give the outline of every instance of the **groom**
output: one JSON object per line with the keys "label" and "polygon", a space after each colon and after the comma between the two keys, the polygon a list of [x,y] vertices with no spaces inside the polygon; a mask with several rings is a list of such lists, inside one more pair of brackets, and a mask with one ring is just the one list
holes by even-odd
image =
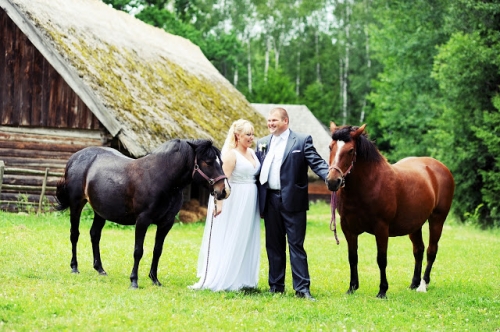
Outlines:
{"label": "groom", "polygon": [[289,120],[287,112],[284,108],[277,107],[270,111],[267,121],[267,126],[271,134],[257,141],[257,155],[262,164],[258,183],[259,189],[259,202],[260,214],[264,218],[266,233],[266,247],[269,264],[269,275],[268,280],[271,293],[283,293],[285,288],[286,252],[286,241],[288,240],[293,281],[293,286],[297,297],[315,300],[310,292],[310,280],[307,261],[307,256],[303,246],[306,232],[306,212],[309,208],[308,193],[308,165],[323,181],[327,175],[329,166],[319,155],[313,145],[311,136],[292,132],[289,128]]}

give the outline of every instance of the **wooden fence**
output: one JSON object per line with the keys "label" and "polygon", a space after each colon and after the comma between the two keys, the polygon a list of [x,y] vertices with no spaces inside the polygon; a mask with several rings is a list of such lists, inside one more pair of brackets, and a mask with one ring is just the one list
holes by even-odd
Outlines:
{"label": "wooden fence", "polygon": [[36,209],[37,213],[41,213],[45,210],[52,210],[55,200],[56,184],[59,178],[64,174],[60,172],[50,172],[49,168],[45,168],[45,171],[41,170],[30,169],[10,167],[6,167],[4,162],[0,159],[0,209],[10,211],[32,211]]}

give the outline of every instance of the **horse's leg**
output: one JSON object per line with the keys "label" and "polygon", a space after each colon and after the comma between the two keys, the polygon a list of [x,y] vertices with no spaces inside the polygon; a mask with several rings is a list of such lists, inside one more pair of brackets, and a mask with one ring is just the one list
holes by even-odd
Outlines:
{"label": "horse's leg", "polygon": [[413,253],[415,261],[413,278],[409,289],[415,289],[419,286],[421,277],[422,265],[423,258],[425,247],[422,236],[422,230],[421,228],[408,236],[412,242],[413,246]]}
{"label": "horse's leg", "polygon": [[157,277],[157,272],[159,260],[161,256],[165,239],[168,233],[172,227],[174,222],[174,218],[170,218],[167,222],[157,228],[154,248],[152,262],[150,271],[149,276],[152,281],[154,285],[161,286],[161,284]]}
{"label": "horse's leg", "polygon": [[161,256],[163,249],[164,241],[168,233],[171,229],[174,223],[176,215],[181,208],[182,204],[182,191],[180,191],[172,197],[171,202],[163,222],[158,222],[152,261],[149,277],[156,286],[162,286],[157,277],[157,272],[159,260]]}
{"label": "horse's leg", "polygon": [[92,246],[94,262],[93,265],[95,270],[101,275],[108,275],[103,268],[100,255],[100,247],[99,245],[101,237],[102,230],[105,224],[105,219],[100,216],[94,211],[94,218],[92,226],[90,230],[90,234]]}
{"label": "horse's leg", "polygon": [[79,230],[80,218],[83,207],[87,201],[79,202],[77,204],[70,204],[70,221],[71,225],[70,230],[70,239],[72,246],[72,256],[70,265],[73,273],[79,273],[78,267],[77,254],[77,245],[80,233]]}
{"label": "horse's leg", "polygon": [[139,217],[136,222],[135,235],[134,258],[134,263],[132,271],[130,277],[131,283],[130,287],[136,289],[138,288],[138,269],[140,261],[143,255],[143,248],[145,236],[150,223],[143,221],[144,217]]}
{"label": "horse's leg", "polygon": [[425,292],[430,281],[430,275],[432,268],[434,262],[436,258],[438,250],[438,243],[440,239],[442,232],[444,222],[446,218],[446,215],[432,215],[429,219],[429,245],[427,249],[427,265],[424,273],[423,280],[426,284],[424,286],[422,282],[422,285],[416,290],[419,291]]}
{"label": "horse's leg", "polygon": [[376,241],[377,245],[377,262],[380,272],[380,280],[379,291],[376,298],[386,298],[386,293],[388,289],[388,283],[386,275],[387,259],[388,237],[388,227],[382,227],[382,229],[375,232]]}
{"label": "horse's leg", "polygon": [[359,288],[358,265],[358,252],[357,254],[358,246],[358,234],[353,234],[347,231],[342,228],[344,234],[346,238],[348,245],[348,257],[350,268],[350,284],[348,289],[347,294],[352,294]]}

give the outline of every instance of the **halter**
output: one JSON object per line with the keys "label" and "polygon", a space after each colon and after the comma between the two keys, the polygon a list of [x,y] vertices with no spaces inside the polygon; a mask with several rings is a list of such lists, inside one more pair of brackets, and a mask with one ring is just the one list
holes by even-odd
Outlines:
{"label": "halter", "polygon": [[356,151],[354,151],[354,156],[352,162],[351,160],[351,164],[345,173],[338,167],[336,166],[331,166],[330,165],[329,170],[335,170],[339,172],[341,176],[341,188],[345,187],[345,178],[350,172],[356,160]]}
{"label": "halter", "polygon": [[198,172],[206,181],[207,179],[208,184],[213,187],[214,184],[222,179],[226,179],[228,178],[224,175],[222,175],[214,179],[210,178],[202,171],[197,162],[197,156],[195,156],[194,167],[192,174],[193,179],[196,172]]}
{"label": "halter", "polygon": [[[330,230],[334,232],[334,234],[337,245],[339,245],[339,241],[337,233],[336,224],[336,216],[335,211],[337,207],[337,196],[335,191],[332,191],[331,196],[331,215],[332,215],[330,223]],[[356,151],[354,151],[354,156],[352,162],[351,160],[351,164],[345,173],[338,167],[336,166],[331,166],[330,165],[329,170],[335,170],[339,172],[341,176],[341,188],[345,187],[345,176],[347,176],[350,172],[356,160]]]}

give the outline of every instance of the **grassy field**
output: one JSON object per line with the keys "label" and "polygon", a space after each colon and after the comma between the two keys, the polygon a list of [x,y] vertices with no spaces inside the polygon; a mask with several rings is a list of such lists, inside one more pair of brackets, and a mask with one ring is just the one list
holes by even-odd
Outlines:
{"label": "grassy field", "polygon": [[[129,276],[132,266],[134,230],[108,224],[103,231],[101,250],[104,267],[108,273],[107,277],[99,276],[93,268],[89,232],[91,221],[89,214],[82,220],[79,247],[79,274],[70,274],[71,245],[69,239],[69,218],[67,214],[23,215],[0,212],[0,331],[38,331],[42,330],[93,331],[197,331],[201,330],[330,331],[500,331],[500,231],[480,231],[472,226],[457,225],[450,219],[445,227],[427,294],[409,290],[413,267],[411,243],[407,237],[391,238],[389,242],[388,267],[389,290],[387,300],[376,299],[379,280],[374,236],[364,235],[360,236],[359,251],[360,289],[353,295],[346,295],[349,279],[346,241],[339,230],[340,246],[335,245],[333,233],[329,229],[329,207],[322,203],[312,205],[309,215],[306,243],[312,282],[311,291],[318,301],[312,302],[294,298],[289,270],[287,276],[287,292],[283,295],[272,295],[267,292],[267,263],[262,235],[262,249],[259,290],[252,293],[195,291],[186,288],[196,281],[196,264],[204,224],[176,224],[167,237],[159,267],[159,277],[163,287],[154,287],[148,278],[155,228],[151,227],[146,237],[145,252],[139,271],[139,290],[129,290]],[[427,238],[427,226],[424,233]]]}

